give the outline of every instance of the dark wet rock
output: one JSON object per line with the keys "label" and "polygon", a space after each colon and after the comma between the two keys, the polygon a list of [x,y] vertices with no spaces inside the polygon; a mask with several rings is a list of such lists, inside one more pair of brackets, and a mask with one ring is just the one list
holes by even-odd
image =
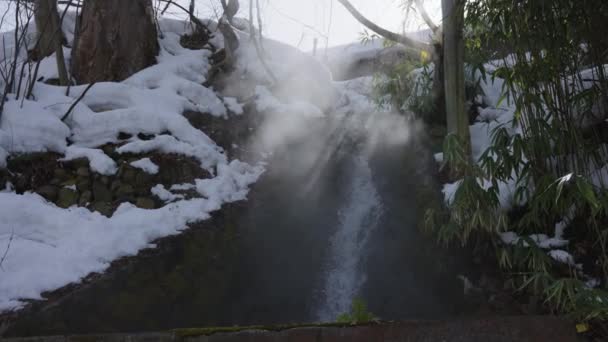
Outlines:
{"label": "dark wet rock", "polygon": [[119,133],[117,138],[120,140],[125,140],[130,139],[133,135],[128,133],[120,132]]}
{"label": "dark wet rock", "polygon": [[111,216],[113,212],[113,208],[111,204],[106,202],[95,202],[91,207],[91,211],[96,211],[105,216],[109,217]]}
{"label": "dark wet rock", "polygon": [[135,191],[132,185],[123,183],[116,190],[115,197],[120,201],[129,201],[132,197]]}
{"label": "dark wet rock", "polygon": [[15,189],[18,193],[22,193],[36,189],[49,184],[54,177],[54,171],[58,166],[57,160],[60,156],[54,153],[34,153],[30,154],[11,156],[7,161],[7,168],[12,174],[9,180],[15,185]]}
{"label": "dark wet rock", "polygon": [[134,182],[136,178],[137,172],[135,169],[129,166],[127,167],[126,167],[121,177],[122,180],[126,182]]}
{"label": "dark wet rock", "polygon": [[78,203],[79,206],[85,206],[92,201],[93,197],[93,196],[92,192],[88,190],[81,193]]}
{"label": "dark wet rock", "polygon": [[145,209],[155,209],[156,207],[155,201],[153,199],[144,197],[141,197],[137,198],[135,205],[140,208]]}
{"label": "dark wet rock", "polygon": [[91,183],[90,179],[86,178],[81,178],[76,181],[76,185],[75,183],[77,189],[82,192],[90,189],[91,187]]}
{"label": "dark wet rock", "polygon": [[117,190],[121,185],[122,184],[120,180],[113,180],[110,186],[110,191],[112,192],[116,192]]}
{"label": "dark wet rock", "polygon": [[78,203],[78,195],[77,191],[74,190],[69,188],[63,188],[59,190],[58,197],[56,202],[57,206],[61,207],[62,208],[68,208]]}
{"label": "dark wet rock", "polygon": [[68,173],[65,169],[61,168],[56,168],[54,171],[54,177],[59,178],[57,179],[65,180],[67,176],[68,178]]}
{"label": "dark wet rock", "polygon": [[92,187],[92,193],[94,198],[96,202],[111,202],[112,200],[112,192],[101,181],[94,181]]}
{"label": "dark wet rock", "polygon": [[137,188],[142,188],[148,190],[152,185],[154,179],[154,175],[149,174],[143,171],[141,171],[137,173],[136,178],[134,183]]}
{"label": "dark wet rock", "polygon": [[89,160],[86,158],[80,158],[69,161],[63,162],[65,166],[66,167],[73,170],[76,170],[82,167],[84,167],[88,168],[89,166]]}
{"label": "dark wet rock", "polygon": [[80,177],[87,177],[90,175],[89,168],[84,166],[83,166],[81,167],[80,167],[76,170],[76,174]]}
{"label": "dark wet rock", "polygon": [[36,192],[37,193],[49,201],[53,202],[58,199],[57,198],[59,193],[59,187],[52,185],[46,185],[37,189]]}

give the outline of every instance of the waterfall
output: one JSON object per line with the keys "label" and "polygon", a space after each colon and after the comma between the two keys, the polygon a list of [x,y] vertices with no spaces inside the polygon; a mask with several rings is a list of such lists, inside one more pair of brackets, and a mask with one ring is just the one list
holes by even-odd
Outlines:
{"label": "waterfall", "polygon": [[339,219],[337,228],[330,241],[328,260],[324,268],[321,298],[316,314],[317,318],[321,321],[334,321],[338,315],[349,312],[353,300],[357,297],[362,286],[366,279],[364,270],[361,269],[361,264],[369,237],[379,221],[382,211],[382,205],[380,197],[373,183],[372,173],[366,157],[361,155],[354,155],[352,165],[347,183],[348,189],[346,198],[338,212]]}

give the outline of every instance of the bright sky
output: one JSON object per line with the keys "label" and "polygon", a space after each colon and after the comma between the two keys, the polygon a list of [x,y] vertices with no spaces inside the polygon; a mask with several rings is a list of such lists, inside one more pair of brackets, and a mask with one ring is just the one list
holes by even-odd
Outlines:
{"label": "bright sky", "polygon": [[[259,0],[262,11],[265,36],[297,46],[305,50],[311,50],[314,38],[318,38],[320,47],[324,47],[327,41],[329,46],[344,44],[359,40],[363,28],[337,0]],[[400,6],[402,0],[351,0],[352,4],[362,13],[371,20],[384,27],[399,32],[403,31],[404,11]],[[425,0],[425,5],[433,20],[440,21],[440,0]],[[407,32],[426,28],[414,13],[406,28]],[[210,8],[214,5],[208,0],[197,0],[200,12]],[[242,9],[240,16],[248,16],[248,0],[240,0]],[[189,0],[180,0],[187,3]]]}
{"label": "bright sky", "polygon": [[[262,11],[265,36],[299,47],[304,50],[311,50],[316,37],[319,41],[319,47],[340,45],[359,40],[363,27],[343,7],[337,0],[259,0]],[[351,0],[352,4],[369,19],[388,29],[401,32],[404,28],[403,23],[405,16],[404,10],[400,6],[401,0]],[[196,0],[198,16],[204,16],[220,11],[219,0]],[[440,21],[440,0],[425,0],[425,5],[433,20]],[[425,28],[418,16],[414,14],[406,27],[407,32]],[[240,16],[248,17],[248,4],[250,0],[241,0],[241,11]],[[0,0],[0,10],[3,14],[7,4],[7,0]],[[10,30],[10,23],[6,22],[0,31]],[[190,0],[177,0],[181,4],[187,6]]]}

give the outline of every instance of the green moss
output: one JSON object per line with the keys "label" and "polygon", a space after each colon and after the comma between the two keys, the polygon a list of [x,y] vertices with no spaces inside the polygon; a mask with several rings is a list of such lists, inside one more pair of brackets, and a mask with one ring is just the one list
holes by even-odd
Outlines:
{"label": "green moss", "polygon": [[265,325],[225,327],[188,328],[171,330],[173,333],[180,338],[201,336],[207,336],[219,333],[230,333],[254,330],[260,330],[272,332],[276,332],[298,328],[311,328],[318,327],[322,328],[333,327],[343,328],[357,326],[376,325],[384,322],[375,321],[362,324],[354,324],[334,322],[324,323],[310,323],[294,324],[272,325]]}

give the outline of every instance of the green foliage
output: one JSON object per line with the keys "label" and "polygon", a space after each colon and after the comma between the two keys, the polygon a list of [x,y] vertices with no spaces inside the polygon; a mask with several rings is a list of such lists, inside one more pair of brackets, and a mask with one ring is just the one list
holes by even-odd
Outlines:
{"label": "green foliage", "polygon": [[[463,153],[463,144],[453,137],[447,136],[444,146],[445,167],[462,179],[446,212],[427,212],[426,221],[429,229],[435,232],[441,242],[471,244],[481,251],[495,250],[498,264],[513,275],[513,279],[522,289],[542,296],[553,311],[569,313],[581,319],[608,319],[608,252],[608,190],[598,175],[598,170],[608,165],[608,151],[603,123],[608,116],[608,80],[604,66],[608,42],[596,28],[604,25],[608,2],[587,0],[519,1],[515,4],[509,0],[470,0],[467,7],[468,34],[467,50],[476,61],[471,69],[486,72],[482,61],[499,58],[497,68],[487,76],[504,80],[502,102],[513,104],[517,110],[512,123],[496,127],[492,132],[492,144],[478,161],[470,162]],[[553,237],[555,224],[565,220],[568,225],[566,235],[570,243],[562,248],[570,253],[581,266],[558,263],[548,255],[548,249],[538,245],[530,234],[545,234]],[[509,211],[505,210],[500,202],[501,190],[508,184],[514,189],[514,207]],[[497,233],[511,231],[521,237],[514,246],[503,243]],[[583,281],[589,275],[601,280],[600,288],[590,289]]]}
{"label": "green foliage", "polygon": [[433,97],[432,89],[433,85],[433,76],[432,67],[428,64],[422,64],[417,61],[413,61],[405,59],[386,73],[375,75],[373,84],[374,98],[378,106],[385,106],[390,105],[396,110],[403,112],[413,112],[417,118],[428,118],[436,112],[436,101]]}
{"label": "green foliage", "polygon": [[356,298],[358,299],[354,299],[349,313],[345,313],[338,316],[337,321],[338,323],[351,324],[369,323],[370,322],[376,320],[376,319],[372,313],[368,311],[367,306],[363,300]]}

